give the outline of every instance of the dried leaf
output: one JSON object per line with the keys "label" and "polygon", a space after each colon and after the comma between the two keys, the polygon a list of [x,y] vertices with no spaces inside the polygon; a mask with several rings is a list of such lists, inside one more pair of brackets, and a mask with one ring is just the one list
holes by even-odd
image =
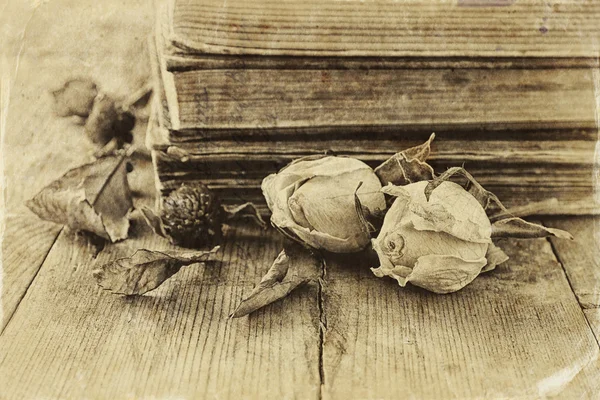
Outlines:
{"label": "dried leaf", "polygon": [[505,212],[501,211],[493,215],[493,219],[496,220],[512,217],[524,217],[543,214],[556,213],[556,210],[561,210],[564,205],[560,203],[556,197],[535,202],[530,202],[527,204],[510,208]]}
{"label": "dried leaf", "polygon": [[43,219],[65,225],[74,230],[86,230],[113,242],[126,238],[129,227],[129,214],[133,207],[131,195],[127,179],[126,154],[115,155],[101,158],[92,163],[70,170],[66,174],[43,189],[26,204],[30,210]]}
{"label": "dried leaf", "polygon": [[544,227],[540,225],[524,221],[521,218],[513,217],[503,204],[500,201],[497,196],[483,188],[470,173],[461,167],[454,167],[430,181],[427,185],[424,192],[427,199],[429,200],[432,192],[444,182],[449,180],[457,175],[461,176],[467,180],[463,183],[465,189],[475,197],[485,210],[488,217],[492,223],[492,237],[538,238],[540,237],[555,236],[559,238],[570,239],[574,239],[568,232],[557,229]]}
{"label": "dried leaf", "polygon": [[222,205],[226,220],[233,220],[239,218],[249,218],[253,220],[258,225],[264,229],[266,229],[268,225],[263,219],[255,205],[250,202],[248,202],[241,205],[234,206],[230,205]]}
{"label": "dried leaf", "polygon": [[390,183],[399,186],[420,181],[433,179],[434,174],[433,168],[425,162],[429,155],[431,143],[435,137],[433,132],[429,139],[423,144],[401,151],[390,158],[374,170],[379,178],[383,186],[390,184]]}
{"label": "dried leaf", "polygon": [[497,221],[492,224],[492,237],[498,238],[503,237],[528,238],[536,238],[550,236],[554,236],[563,239],[573,240],[573,236],[567,232],[559,229],[549,228],[536,224],[525,221],[520,218],[513,217]]}
{"label": "dried leaf", "polygon": [[366,219],[366,215],[368,212],[368,208],[362,205],[361,201],[358,195],[358,191],[364,182],[360,181],[354,193],[354,198],[356,213],[361,226],[364,232],[369,234],[377,229]]}
{"label": "dried leaf", "polygon": [[93,271],[93,275],[102,288],[116,294],[131,295],[141,295],[158,287],[166,280],[179,271],[184,266],[209,261],[213,258],[220,246],[216,247],[209,251],[193,252],[187,252],[176,254],[171,254],[143,249],[138,250],[130,257],[118,259],[104,265]]}
{"label": "dried leaf", "polygon": [[151,228],[155,234],[159,235],[159,236],[167,238],[168,236],[163,226],[161,218],[157,215],[149,208],[143,205],[140,210],[146,222]]}
{"label": "dried leaf", "polygon": [[477,199],[486,212],[491,221],[493,221],[495,214],[506,211],[506,209],[499,200],[496,195],[482,187],[470,173],[461,167],[453,167],[431,180],[425,189],[425,195],[428,201],[432,192],[443,182],[448,181],[457,175],[465,178],[465,182],[462,182],[462,186]]}
{"label": "dried leaf", "polygon": [[267,273],[260,282],[254,289],[249,296],[245,298],[231,315],[232,318],[242,317],[255,311],[277,300],[284,298],[293,290],[299,286],[312,280],[318,279],[320,275],[319,267],[320,263],[310,251],[296,244],[293,244],[282,250]]}
{"label": "dried leaf", "polygon": [[54,98],[54,110],[57,115],[61,117],[74,116],[87,117],[90,113],[93,107],[94,99],[98,93],[98,89],[95,83],[89,79],[77,78],[66,82],[62,88],[51,92]]}

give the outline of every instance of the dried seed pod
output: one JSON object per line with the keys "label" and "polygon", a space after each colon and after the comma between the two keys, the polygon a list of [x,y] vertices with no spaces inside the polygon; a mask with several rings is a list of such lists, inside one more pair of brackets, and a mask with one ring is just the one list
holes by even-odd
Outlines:
{"label": "dried seed pod", "polygon": [[172,192],[163,200],[160,215],[166,235],[170,237],[174,244],[189,248],[201,247],[219,240],[222,235],[222,209],[218,198],[215,193],[202,184],[184,185]]}
{"label": "dried seed pod", "polygon": [[170,240],[173,244],[190,248],[202,248],[217,242],[222,238],[222,226],[225,222],[238,218],[251,218],[260,226],[265,229],[266,225],[256,208],[251,202],[236,206],[222,205],[217,195],[206,186],[201,183],[184,184],[163,200],[158,214],[146,207],[142,207],[141,211],[146,221],[155,233]]}

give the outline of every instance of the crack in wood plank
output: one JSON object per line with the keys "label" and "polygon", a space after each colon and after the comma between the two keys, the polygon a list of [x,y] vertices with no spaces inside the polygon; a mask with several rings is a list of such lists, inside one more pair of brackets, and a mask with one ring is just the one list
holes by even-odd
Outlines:
{"label": "crack in wood plank", "polygon": [[[7,293],[5,288],[2,289],[2,295],[0,298],[3,300],[1,305],[3,309],[2,312],[2,320],[0,324],[0,338],[4,331],[12,319],[22,301],[25,297],[31,285],[37,276],[41,268],[51,251],[63,229],[62,227],[58,228],[46,251],[39,255],[40,257],[40,261],[33,269],[33,271],[29,270],[32,275],[26,284],[15,289],[21,289],[22,293],[16,293],[16,299],[11,298],[7,299]],[[3,262],[7,260],[3,257],[0,264],[5,266],[2,268],[7,268],[7,265]],[[12,279],[10,283],[16,285],[15,279]],[[3,274],[6,274],[6,270],[2,270]],[[1,245],[5,245],[4,241]],[[13,290],[16,288],[11,288],[9,289]],[[5,305],[5,301],[9,303]],[[17,268],[21,267],[20,264]],[[14,304],[9,304],[14,302]]]}
{"label": "crack in wood plank", "polygon": [[323,399],[323,388],[325,384],[325,373],[323,360],[324,344],[324,340],[327,329],[327,318],[325,312],[324,301],[323,297],[326,283],[327,263],[325,259],[321,256],[321,275],[318,280],[318,284],[317,301],[319,309],[319,338],[318,342],[319,350],[319,399]]}
{"label": "crack in wood plank", "polygon": [[587,313],[584,312],[585,308],[582,304],[579,297],[577,294],[572,282],[570,278],[564,263],[561,258],[560,254],[557,249],[553,240],[547,238],[552,252],[556,260],[561,267],[563,271],[566,280],[572,292],[575,299],[581,307],[582,314],[588,326],[594,337],[599,348],[600,348],[600,339]]}

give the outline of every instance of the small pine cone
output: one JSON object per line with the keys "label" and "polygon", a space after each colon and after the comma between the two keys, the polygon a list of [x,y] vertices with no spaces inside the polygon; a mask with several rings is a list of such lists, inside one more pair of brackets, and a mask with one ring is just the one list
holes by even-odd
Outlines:
{"label": "small pine cone", "polygon": [[222,210],[219,199],[209,188],[202,184],[187,185],[183,184],[180,188],[170,193],[168,197],[163,200],[161,214],[161,218],[165,232],[172,240],[173,244],[190,248],[206,247],[220,240],[222,236]]}

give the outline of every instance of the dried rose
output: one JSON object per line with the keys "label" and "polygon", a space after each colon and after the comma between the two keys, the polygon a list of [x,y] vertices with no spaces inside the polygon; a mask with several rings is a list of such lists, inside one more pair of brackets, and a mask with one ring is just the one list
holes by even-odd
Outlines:
{"label": "dried rose", "polygon": [[359,160],[343,157],[307,157],[293,162],[278,173],[269,176],[263,180],[262,189],[268,205],[272,212],[271,223],[296,243],[289,242],[260,282],[235,310],[231,317],[241,317],[286,296],[297,287],[305,283],[319,278],[319,257],[312,250],[323,249],[335,252],[355,252],[361,250],[369,244],[374,227],[371,221],[378,220],[379,214],[385,211],[385,197],[379,191],[383,183],[406,184],[419,180],[434,178],[433,169],[425,162],[430,152],[430,145],[436,135],[432,134],[425,143],[402,151],[394,155],[374,170]]}
{"label": "dried rose", "polygon": [[[428,182],[423,181],[400,187],[389,185],[381,190],[386,193],[397,197],[385,216],[382,228],[377,238],[371,242],[380,259],[380,267],[372,269],[377,277],[389,276],[397,280],[402,287],[408,282],[436,293],[450,293],[463,288],[482,272],[487,272],[508,259],[505,253],[493,244],[491,239],[495,237],[507,237],[528,238],[550,236],[572,239],[571,235],[561,230],[543,227],[512,216],[494,195],[486,190],[463,168],[453,168]],[[467,178],[468,190],[447,179],[459,174]]]}
{"label": "dried rose", "polygon": [[271,223],[292,238],[313,248],[326,250],[339,253],[360,251],[370,243],[370,233],[365,230],[356,212],[354,196],[356,191],[362,205],[372,213],[382,212],[386,207],[384,195],[380,192],[381,186],[380,180],[371,168],[360,160],[346,157],[325,156],[320,158],[310,157],[295,161],[277,173],[267,176],[262,183],[262,190],[268,206],[272,212]]}
{"label": "dried rose", "polygon": [[437,293],[449,293],[460,289],[472,281],[487,263],[486,254],[491,241],[491,224],[483,208],[474,197],[457,184],[452,182],[444,182],[433,191],[428,203],[424,193],[428,181],[422,181],[401,187],[385,186],[384,192],[397,197],[386,215],[380,234],[371,242],[380,259],[381,267],[372,270],[378,277],[389,276],[397,280],[402,287],[408,282]]}

